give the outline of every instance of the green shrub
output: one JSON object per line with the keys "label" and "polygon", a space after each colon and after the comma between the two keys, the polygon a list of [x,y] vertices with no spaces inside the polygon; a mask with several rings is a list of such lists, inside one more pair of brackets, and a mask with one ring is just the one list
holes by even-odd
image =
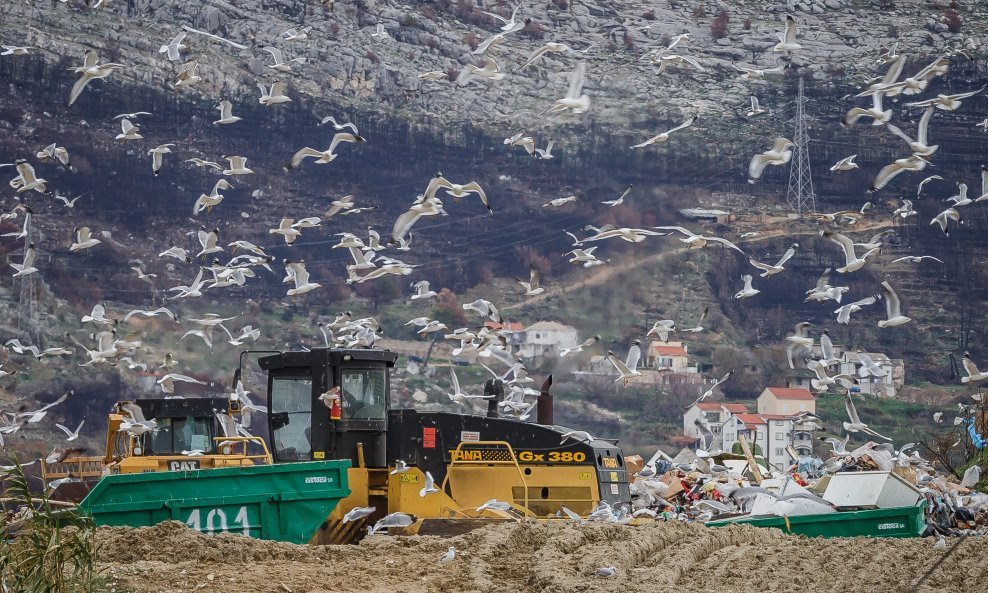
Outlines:
{"label": "green shrub", "polygon": [[20,465],[16,464],[14,468],[4,476],[5,486],[2,494],[8,509],[14,507],[18,510],[12,515],[0,514],[0,586],[3,590],[31,593],[90,592],[94,583],[95,545],[95,528],[91,520],[70,509],[57,509],[45,494],[30,492],[27,479]]}

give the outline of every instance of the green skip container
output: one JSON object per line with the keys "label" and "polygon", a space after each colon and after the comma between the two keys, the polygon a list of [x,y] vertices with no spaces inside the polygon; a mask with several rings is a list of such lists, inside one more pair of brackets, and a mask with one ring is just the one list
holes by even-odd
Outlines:
{"label": "green skip container", "polygon": [[350,495],[347,474],[350,460],[329,460],[296,463],[184,471],[110,475],[102,478],[79,505],[80,513],[92,517],[96,525],[142,527],[170,520],[179,521],[205,534],[232,533],[264,539],[306,544],[340,501]]}
{"label": "green skip container", "polygon": [[792,534],[813,537],[835,538],[842,537],[890,537],[903,538],[920,536],[925,527],[925,512],[926,500],[914,506],[830,513],[826,514],[788,517],[788,526],[784,517],[734,518],[707,522],[706,526],[715,527],[737,524],[744,524],[760,527],[776,528]]}

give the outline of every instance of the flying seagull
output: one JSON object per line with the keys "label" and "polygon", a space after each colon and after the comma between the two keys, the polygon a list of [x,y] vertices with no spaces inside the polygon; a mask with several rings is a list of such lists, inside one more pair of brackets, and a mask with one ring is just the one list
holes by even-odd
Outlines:
{"label": "flying seagull", "polygon": [[633,149],[641,148],[658,143],[663,143],[668,141],[671,134],[677,131],[691,126],[696,121],[698,117],[697,115],[693,115],[683,123],[664,132],[662,132],[642,142],[631,147]]}
{"label": "flying seagull", "polygon": [[93,49],[86,52],[83,66],[74,70],[82,75],[71,89],[68,104],[71,106],[78,98],[87,85],[94,79],[102,79],[108,77],[114,70],[126,67],[122,64],[114,63],[99,64],[98,54]]}
{"label": "flying seagull", "polygon": [[835,232],[827,230],[820,230],[819,235],[841,246],[845,255],[845,265],[836,269],[839,273],[850,273],[861,269],[866,263],[867,258],[877,253],[880,248],[874,248],[869,250],[862,254],[860,258],[856,255],[854,242],[845,235]]}
{"label": "flying seagull", "polygon": [[187,46],[182,43],[188,34],[187,30],[178,34],[166,44],[161,46],[158,52],[166,54],[169,61],[177,61],[181,60],[180,51],[187,49]]}
{"label": "flying seagull", "polygon": [[988,379],[988,371],[980,371],[972,359],[969,352],[965,352],[962,361],[963,367],[967,375],[961,378],[961,383],[978,382]]}
{"label": "flying seagull", "polygon": [[743,285],[742,289],[735,293],[734,298],[739,300],[751,297],[761,292],[760,290],[752,287],[752,275],[746,274],[742,276]]}
{"label": "flying seagull", "polygon": [[636,369],[641,357],[640,340],[634,340],[629,350],[626,360],[622,361],[611,351],[607,351],[607,358],[618,372],[619,376],[614,382],[623,381],[626,386],[632,378],[641,375],[641,371]]}
{"label": "flying seagull", "polygon": [[243,119],[232,114],[232,104],[228,99],[223,99],[215,106],[220,112],[220,119],[214,121],[213,125],[225,125],[234,123]]}
{"label": "flying seagull", "polygon": [[788,262],[795,254],[798,243],[793,243],[776,264],[773,265],[760,263],[753,258],[748,259],[751,265],[763,271],[759,276],[763,278],[777,274],[784,270],[784,264]]}
{"label": "flying seagull", "polygon": [[683,409],[689,409],[711,396],[718,387],[728,381],[735,371],[733,369],[724,375],[709,388],[705,391],[695,400],[689,405]]}
{"label": "flying seagull", "polygon": [[861,422],[855,407],[849,389],[844,395],[845,406],[850,422],[843,422],[843,427],[849,432],[862,432],[882,439],[888,441],[893,440],[880,434],[869,428],[865,423]]}
{"label": "flying seagull", "polygon": [[901,303],[898,296],[887,281],[881,283],[883,297],[886,305],[887,319],[878,321],[878,327],[882,328],[899,326],[909,322],[911,318],[904,316],[901,312]]}
{"label": "flying seagull", "polygon": [[792,15],[787,15],[786,20],[786,28],[784,33],[778,35],[780,42],[773,47],[773,51],[780,52],[789,52],[802,49],[802,46],[795,41],[797,33],[797,25],[795,19]]}
{"label": "flying seagull", "polygon": [[777,137],[773,142],[773,147],[765,152],[754,155],[749,163],[748,176],[748,181],[753,184],[759,179],[767,166],[774,165],[783,165],[789,162],[792,156],[792,149],[795,145],[793,142],[783,137]]}

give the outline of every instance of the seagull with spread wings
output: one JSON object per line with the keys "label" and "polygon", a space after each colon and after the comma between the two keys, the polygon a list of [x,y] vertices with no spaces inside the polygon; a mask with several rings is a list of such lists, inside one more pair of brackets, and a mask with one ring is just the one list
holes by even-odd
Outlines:
{"label": "seagull with spread wings", "polygon": [[658,226],[653,228],[660,230],[670,230],[678,232],[685,236],[679,240],[686,244],[689,249],[697,249],[706,247],[713,243],[717,243],[729,248],[733,249],[743,254],[744,252],[736,245],[728,240],[724,239],[720,237],[703,235],[694,233],[683,227],[679,226]]}
{"label": "seagull with spread wings", "polygon": [[764,264],[757,261],[753,258],[748,258],[751,265],[763,271],[759,276],[763,278],[777,274],[784,270],[784,264],[788,262],[796,253],[796,248],[799,247],[798,243],[793,243],[776,264]]}
{"label": "seagull with spread wings", "polygon": [[773,142],[773,148],[753,156],[749,164],[748,175],[748,179],[749,183],[754,184],[761,176],[767,166],[774,166],[783,165],[789,162],[792,156],[792,149],[795,145],[793,142],[783,137],[777,137]]}
{"label": "seagull with spread wings", "polygon": [[615,381],[623,381],[624,385],[627,385],[633,377],[641,376],[641,371],[637,370],[638,365],[641,359],[640,340],[634,340],[630,347],[625,361],[621,361],[613,352],[607,351],[607,358],[618,372],[619,376]]}
{"label": "seagull with spread wings", "polygon": [[844,395],[845,406],[850,422],[843,422],[843,426],[847,432],[862,432],[882,439],[888,441],[893,440],[880,434],[871,429],[864,423],[860,420],[849,390]]}
{"label": "seagull with spread wings", "polygon": [[632,149],[638,149],[658,143],[663,143],[668,141],[671,134],[682,129],[689,127],[698,119],[698,115],[694,115],[679,125],[668,130],[660,133],[638,144],[631,146]]}
{"label": "seagull with spread wings", "polygon": [[735,371],[733,369],[724,375],[708,389],[703,392],[700,396],[689,405],[684,408],[685,409],[691,408],[712,395],[717,388],[728,381]]}
{"label": "seagull with spread wings", "polygon": [[869,249],[859,257],[855,254],[855,246],[853,241],[845,235],[832,231],[826,230],[822,230],[818,233],[823,237],[838,245],[843,249],[845,257],[845,265],[836,269],[837,272],[844,273],[850,273],[861,269],[866,264],[869,257],[878,253],[879,248]]}
{"label": "seagull with spread wings", "polygon": [[472,181],[465,184],[460,184],[452,183],[443,176],[441,172],[437,172],[431,180],[425,191],[424,195],[426,199],[434,198],[439,189],[444,189],[456,200],[466,196],[472,193],[477,194],[488,211],[489,214],[493,214],[493,210],[490,204],[489,198],[483,189],[476,181]]}
{"label": "seagull with spread wings", "polygon": [[365,142],[364,138],[358,135],[345,132],[337,132],[332,139],[329,147],[326,151],[321,151],[308,147],[304,147],[299,150],[292,156],[290,161],[284,168],[285,171],[289,171],[299,166],[304,159],[311,157],[315,159],[314,162],[318,164],[328,164],[337,158],[338,154],[334,153],[340,142],[357,143]]}

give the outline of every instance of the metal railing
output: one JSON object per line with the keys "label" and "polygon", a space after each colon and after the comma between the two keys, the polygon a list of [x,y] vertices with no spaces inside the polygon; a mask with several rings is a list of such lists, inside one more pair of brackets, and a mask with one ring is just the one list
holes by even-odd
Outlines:
{"label": "metal railing", "polygon": [[[512,465],[516,470],[524,492],[524,505],[521,510],[524,517],[533,515],[529,508],[528,488],[526,479],[511,445],[505,441],[471,441],[460,443],[452,453],[452,458],[440,489],[445,492],[454,468],[458,465]],[[503,447],[510,456],[510,460],[481,460],[464,459],[463,451],[465,446],[467,449],[485,447]],[[464,508],[454,508],[446,506],[445,499],[440,508],[441,513],[448,510],[454,513],[468,517],[473,516],[466,513]],[[515,503],[512,501],[507,503],[515,507]],[[450,499],[456,499],[451,495]]]}

